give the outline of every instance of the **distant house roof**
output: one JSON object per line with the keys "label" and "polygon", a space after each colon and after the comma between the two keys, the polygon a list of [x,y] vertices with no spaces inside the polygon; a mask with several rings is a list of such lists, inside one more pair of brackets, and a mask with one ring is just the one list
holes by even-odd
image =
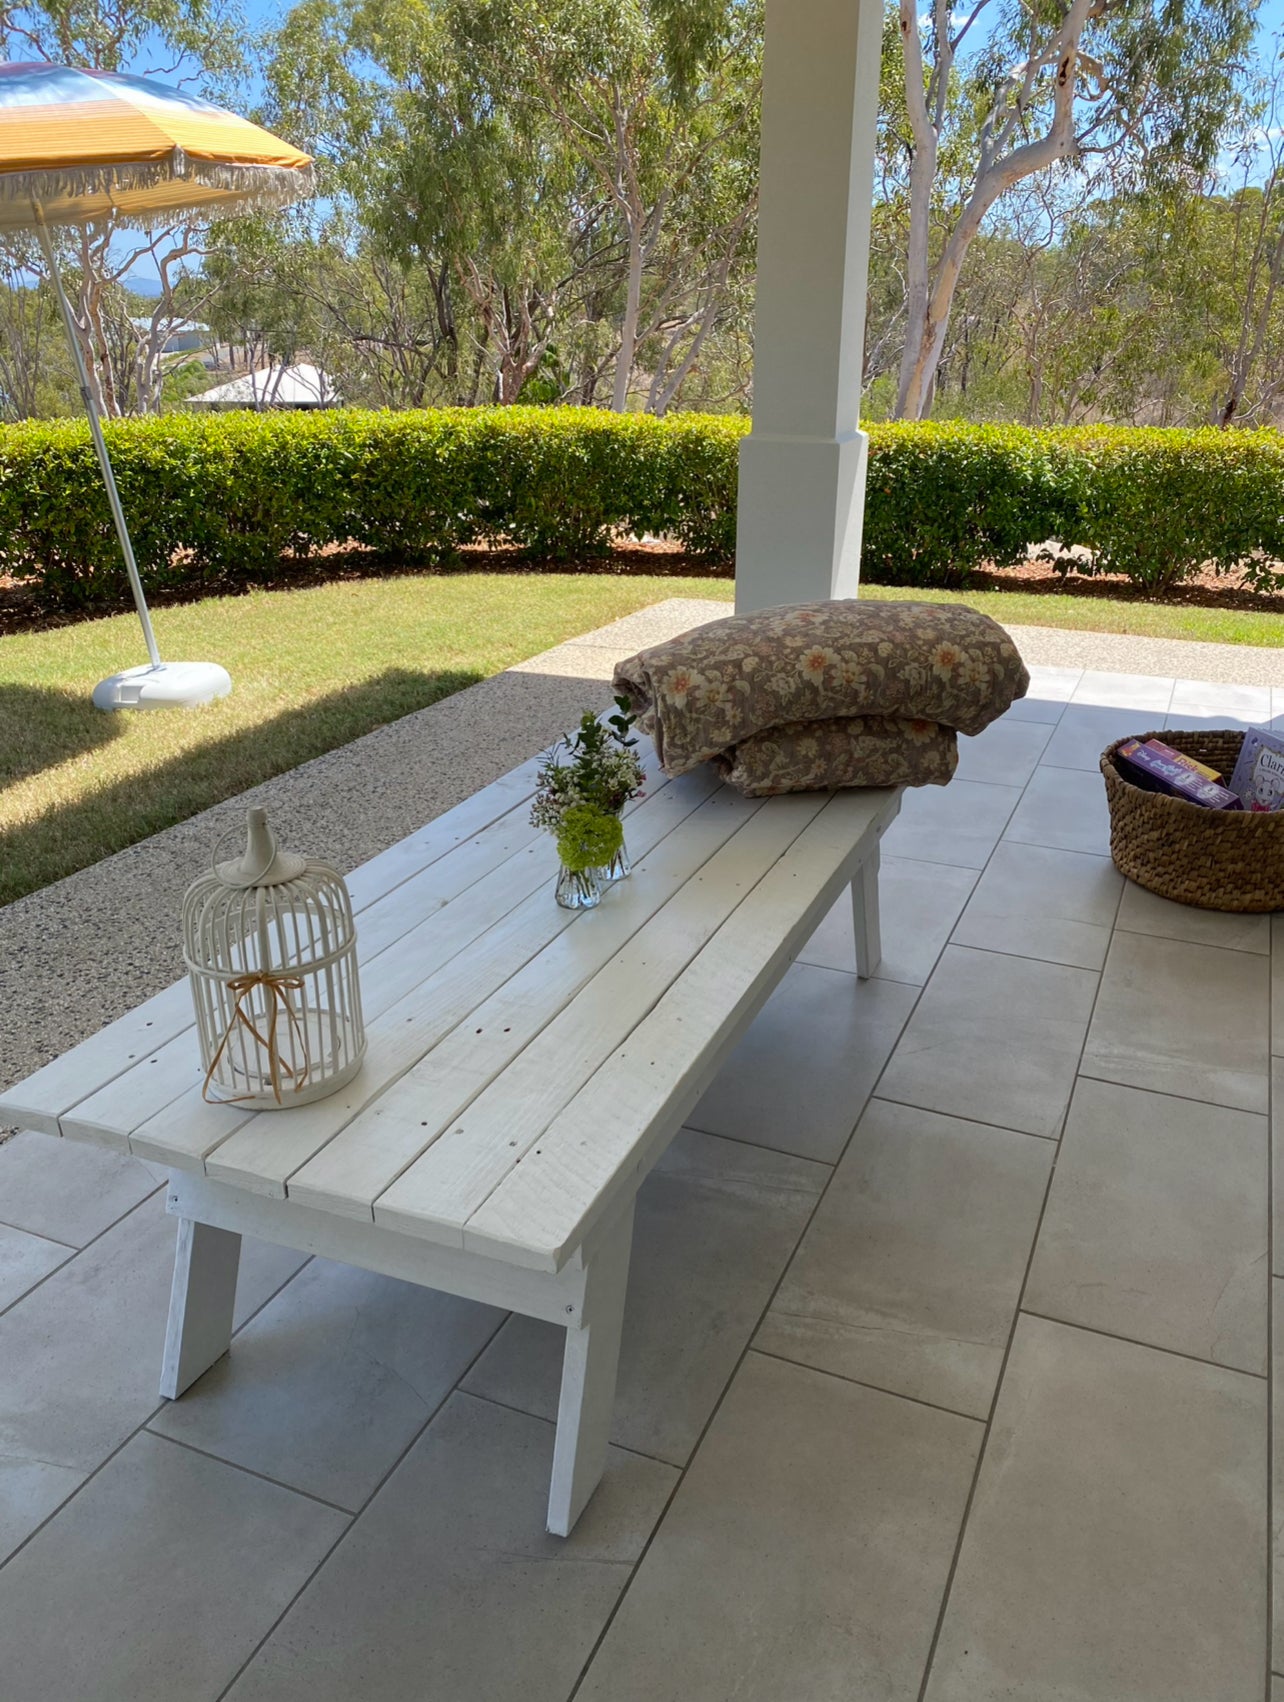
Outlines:
{"label": "distant house roof", "polygon": [[246,374],[189,398],[187,406],[199,408],[225,409],[248,408],[314,408],[336,406],[340,400],[333,382],[323,370],[309,362],[286,366],[273,366]]}

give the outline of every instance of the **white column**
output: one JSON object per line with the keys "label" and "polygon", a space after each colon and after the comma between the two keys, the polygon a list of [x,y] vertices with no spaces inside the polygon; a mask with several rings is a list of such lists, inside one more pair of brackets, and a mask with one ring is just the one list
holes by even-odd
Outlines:
{"label": "white column", "polygon": [[882,0],[768,0],[764,72],[753,426],[740,451],[736,610],[857,594],[867,441],[858,424],[882,26]]}

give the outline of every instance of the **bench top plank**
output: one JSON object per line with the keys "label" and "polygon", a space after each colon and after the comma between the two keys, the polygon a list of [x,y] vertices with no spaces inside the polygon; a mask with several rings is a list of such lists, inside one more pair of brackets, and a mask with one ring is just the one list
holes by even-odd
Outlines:
{"label": "bench top plank", "polygon": [[895,789],[747,800],[717,784],[710,769],[668,781],[646,746],[647,795],[632,807],[627,834],[637,873],[591,912],[565,912],[552,902],[556,849],[527,819],[539,759],[526,763],[349,876],[357,918],[369,1047],[361,1072],[339,1093],[306,1106],[268,1112],[204,1103],[188,983],[181,981],[0,1096],[0,1121],[95,1141],[226,1183],[536,1269],[559,1270],[607,1210],[653,1161],[719,1060],[900,805]]}

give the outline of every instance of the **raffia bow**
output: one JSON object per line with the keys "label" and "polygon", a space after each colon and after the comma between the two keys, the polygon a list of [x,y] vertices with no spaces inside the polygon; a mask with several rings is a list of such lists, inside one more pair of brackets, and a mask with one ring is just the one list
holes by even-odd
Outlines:
{"label": "raffia bow", "polygon": [[[282,1077],[293,1079],[293,1092],[300,1092],[307,1082],[308,1066],[297,1069],[281,1060],[277,1039],[278,1021],[283,1010],[298,1050],[306,1056],[305,1036],[300,1018],[290,1001],[289,993],[303,990],[303,978],[269,970],[260,970],[230,979],[227,985],[234,998],[234,1009],[205,1076],[201,1097],[208,1103],[230,1104],[257,1097],[253,1092],[228,1098],[210,1097],[210,1086],[225,1051],[238,1027],[244,1027],[268,1057],[268,1075],[277,1104],[282,1102]],[[253,993],[257,987],[266,988],[268,997],[267,1034],[261,1033],[253,1014]]]}

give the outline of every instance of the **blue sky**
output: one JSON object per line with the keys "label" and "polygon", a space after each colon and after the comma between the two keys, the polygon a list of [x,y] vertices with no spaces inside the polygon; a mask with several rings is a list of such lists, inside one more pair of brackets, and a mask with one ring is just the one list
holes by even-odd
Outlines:
{"label": "blue sky", "polygon": [[[290,9],[294,0],[242,0],[243,11],[252,30],[266,34],[278,26]],[[1271,38],[1284,32],[1284,0],[1262,0],[1258,15],[1260,40],[1264,49]],[[131,280],[140,288],[146,289],[149,281],[146,269],[142,268],[135,272]],[[788,4],[788,0],[776,0],[777,4]]]}

